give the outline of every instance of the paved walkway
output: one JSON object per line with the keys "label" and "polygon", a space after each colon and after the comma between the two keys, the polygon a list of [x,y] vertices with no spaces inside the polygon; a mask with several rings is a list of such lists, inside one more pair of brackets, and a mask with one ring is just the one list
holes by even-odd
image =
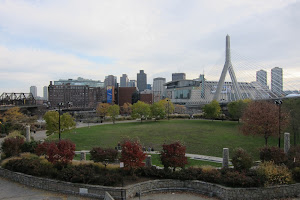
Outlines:
{"label": "paved walkway", "polygon": [[92,198],[85,198],[71,195],[67,195],[53,192],[49,192],[44,190],[37,189],[30,187],[25,186],[23,185],[0,177],[0,199],[3,200],[87,200]]}
{"label": "paved walkway", "polygon": [[203,195],[187,193],[183,193],[175,192],[173,193],[168,193],[150,194],[145,196],[137,197],[130,199],[131,200],[208,200],[206,199],[213,200],[217,200],[217,198],[213,198],[207,197]]}

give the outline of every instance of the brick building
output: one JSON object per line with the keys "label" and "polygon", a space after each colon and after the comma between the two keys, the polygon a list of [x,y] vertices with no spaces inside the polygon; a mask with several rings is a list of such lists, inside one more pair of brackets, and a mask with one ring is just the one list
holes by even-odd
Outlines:
{"label": "brick building", "polygon": [[106,89],[98,87],[90,87],[86,85],[72,85],[68,84],[58,85],[53,85],[51,80],[49,87],[48,86],[49,101],[51,105],[51,107],[57,107],[58,103],[63,103],[66,105],[70,102],[72,103],[72,107],[87,108],[96,108],[97,104],[101,102],[106,102]]}
{"label": "brick building", "polygon": [[153,94],[151,93],[140,93],[140,101],[142,101],[146,103],[151,104],[153,103]]}
{"label": "brick building", "polygon": [[132,104],[133,103],[132,101],[132,97],[133,99],[132,95],[137,92],[137,88],[135,87],[120,87],[119,90],[119,106],[123,106],[125,104],[123,103],[128,103]]}

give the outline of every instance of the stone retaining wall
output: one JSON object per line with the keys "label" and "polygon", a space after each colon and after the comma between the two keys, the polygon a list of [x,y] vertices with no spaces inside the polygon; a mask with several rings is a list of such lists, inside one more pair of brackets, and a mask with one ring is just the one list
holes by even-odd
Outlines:
{"label": "stone retaining wall", "polygon": [[237,200],[244,199],[242,200],[252,199],[263,200],[268,199],[281,198],[294,197],[300,194],[300,183],[288,185],[275,186],[264,188],[231,188],[223,186],[217,184],[209,183],[201,181],[189,181],[171,180],[167,179],[165,180],[159,180],[149,181],[133,185],[127,187],[127,192],[126,190],[127,197],[134,197],[137,193],[141,193],[141,195],[149,193],[183,191],[204,194],[208,196],[215,196],[221,199],[230,200]]}
{"label": "stone retaining wall", "polygon": [[37,177],[15,172],[0,168],[0,176],[4,177],[17,182],[33,187],[51,191],[83,196],[104,199],[106,191],[116,200],[127,199],[136,196],[137,193],[143,194],[152,193],[182,191],[204,194],[210,196],[215,196],[221,199],[229,200],[242,199],[259,199],[263,200],[268,199],[281,198],[294,197],[300,195],[300,183],[288,185],[275,186],[264,188],[232,188],[226,187],[216,184],[199,181],[187,181],[173,180],[169,179],[148,181],[128,186],[123,188],[121,187],[110,187],[80,184],[64,182],[55,180]]}
{"label": "stone retaining wall", "polygon": [[1,168],[0,169],[0,176],[7,178],[13,181],[18,182],[22,184],[36,188],[57,192],[68,194],[85,196],[86,197],[91,197],[95,198],[104,199],[106,191],[116,200],[125,199],[126,194],[126,190],[120,187],[110,187],[91,185],[65,182],[57,180],[38,177],[33,176],[11,171]]}

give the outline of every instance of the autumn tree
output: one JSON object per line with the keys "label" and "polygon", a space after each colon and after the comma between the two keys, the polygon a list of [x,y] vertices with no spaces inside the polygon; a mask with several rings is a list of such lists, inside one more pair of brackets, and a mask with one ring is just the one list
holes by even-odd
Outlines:
{"label": "autumn tree", "polygon": [[1,132],[8,134],[9,133],[13,130],[20,130],[24,129],[23,124],[27,121],[25,121],[28,117],[22,113],[21,112],[19,107],[13,107],[4,112],[3,115],[0,115],[1,128]]}
{"label": "autumn tree", "polygon": [[106,103],[99,103],[97,106],[96,111],[99,116],[104,119],[105,119],[105,117],[108,113],[108,109],[110,106],[110,104]]}
{"label": "autumn tree", "polygon": [[126,115],[130,115],[132,111],[132,104],[128,103],[124,103],[122,107],[122,113]]}
{"label": "autumn tree", "polygon": [[[241,129],[244,135],[260,135],[264,137],[265,141],[265,145],[267,146],[268,142],[268,138],[271,136],[278,136],[279,130],[279,115],[278,106],[277,106],[273,103],[268,102],[264,101],[254,101],[249,103],[243,114],[242,118],[242,125]],[[282,130],[288,123],[288,114],[282,110],[280,118],[280,124]]]}
{"label": "autumn tree", "polygon": [[218,117],[221,113],[221,108],[219,104],[216,100],[213,100],[210,104],[206,104],[203,108],[204,113],[206,118],[214,119]]}
{"label": "autumn tree", "polygon": [[151,116],[155,118],[155,120],[160,119],[161,119],[165,118],[166,114],[165,109],[163,105],[158,103],[158,102],[154,103],[150,106],[151,113]]}
{"label": "autumn tree", "polygon": [[132,112],[131,116],[134,118],[140,118],[142,123],[142,119],[144,118],[147,118],[150,114],[151,113],[150,109],[150,105],[145,103],[141,101],[138,101],[138,102],[132,105]]}
{"label": "autumn tree", "polygon": [[228,106],[228,111],[232,119],[234,119],[238,120],[239,123],[240,118],[241,118],[244,111],[250,101],[251,100],[237,100],[239,101],[234,101],[229,103]]}
{"label": "autumn tree", "polygon": [[167,99],[160,100],[158,103],[162,105],[164,107],[166,115],[168,115],[174,113],[174,105],[171,101],[170,99],[166,98]]}
{"label": "autumn tree", "polygon": [[169,144],[165,144],[162,146],[163,148],[161,152],[160,156],[162,163],[164,166],[164,168],[167,168],[172,167],[175,172],[176,167],[180,167],[183,168],[187,163],[187,158],[185,155],[186,147],[184,146],[179,142],[174,142],[176,143]]}
{"label": "autumn tree", "polygon": [[[56,111],[49,111],[44,114],[44,119],[46,122],[46,134],[49,135],[53,134],[54,133],[58,133],[59,131],[59,113]],[[76,124],[74,118],[68,113],[64,113],[61,117],[60,122],[60,126],[61,130],[68,130],[74,128],[75,128]]]}
{"label": "autumn tree", "polygon": [[108,114],[112,119],[114,125],[115,123],[116,117],[120,114],[120,110],[119,106],[115,104],[115,105],[110,106],[108,109]]}
{"label": "autumn tree", "polygon": [[68,140],[62,140],[58,142],[45,143],[39,144],[37,148],[37,151],[41,151],[39,150],[44,149],[46,155],[45,155],[47,160],[52,163],[55,164],[63,165],[64,166],[72,161],[75,155],[75,144]]}
{"label": "autumn tree", "polygon": [[124,162],[124,167],[128,169],[133,170],[138,167],[144,166],[143,160],[146,158],[146,154],[143,151],[142,147],[139,142],[140,141],[134,140],[136,141],[127,139],[122,142],[121,147],[122,149],[120,161],[123,162]]}

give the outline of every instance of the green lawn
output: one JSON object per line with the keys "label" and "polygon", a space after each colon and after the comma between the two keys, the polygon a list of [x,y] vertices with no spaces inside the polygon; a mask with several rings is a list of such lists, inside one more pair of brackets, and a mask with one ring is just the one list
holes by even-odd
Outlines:
{"label": "green lawn", "polygon": [[[143,146],[147,147],[151,146],[156,150],[161,150],[162,143],[169,143],[180,140],[187,147],[186,152],[190,153],[222,157],[222,149],[225,147],[229,148],[231,153],[236,147],[241,147],[245,149],[255,157],[255,159],[258,159],[258,148],[264,147],[264,138],[261,136],[248,136],[242,135],[239,131],[238,122],[226,121],[194,120],[163,120],[165,121],[149,122],[142,122],[126,123],[111,125],[103,125],[81,128],[67,132],[62,133],[62,139],[69,139],[76,144],[76,150],[89,150],[93,147],[97,146],[114,148],[122,139],[127,137],[132,138],[138,138]],[[269,146],[277,146],[277,138],[269,138]],[[54,135],[49,138],[52,139],[57,139],[59,135]]]}

